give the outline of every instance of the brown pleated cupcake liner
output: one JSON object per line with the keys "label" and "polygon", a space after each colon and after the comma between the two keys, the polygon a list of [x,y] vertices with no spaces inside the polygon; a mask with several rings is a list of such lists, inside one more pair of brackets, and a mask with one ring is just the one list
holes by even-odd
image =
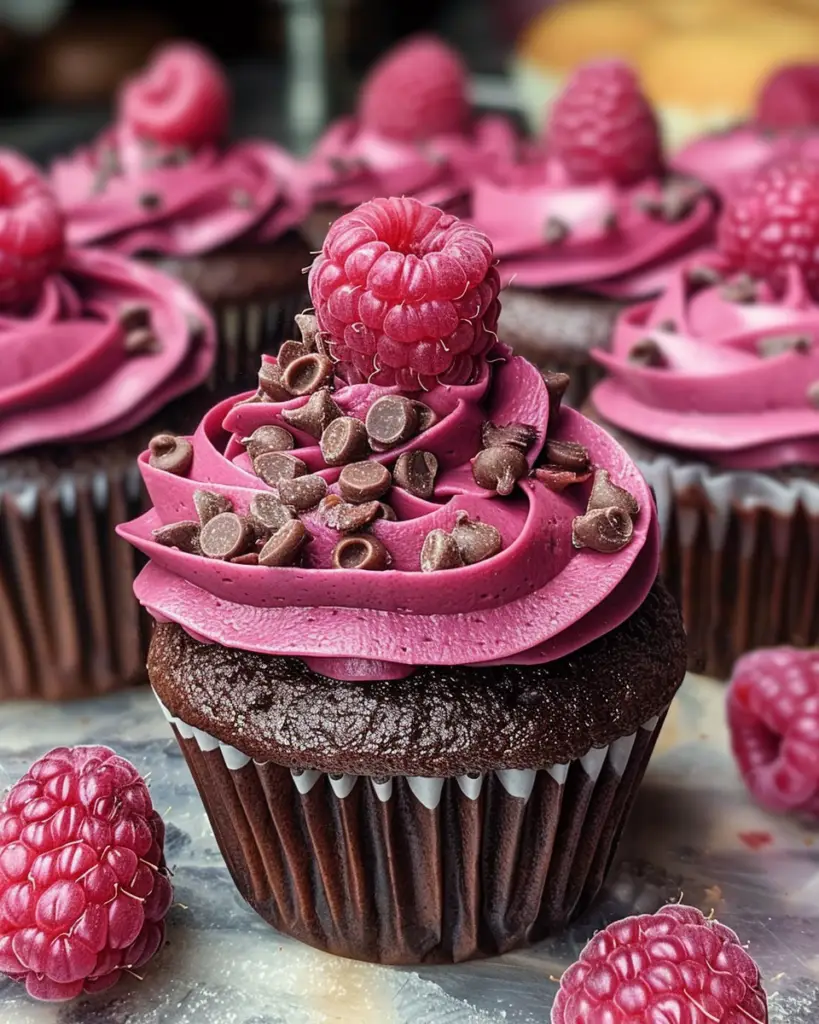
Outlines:
{"label": "brown pleated cupcake liner", "polygon": [[665,457],[637,460],[656,495],[663,535],[661,574],[681,608],[689,640],[689,669],[719,678],[727,678],[736,659],[750,649],[784,644],[807,648],[819,644],[819,481],[795,477],[788,479],[760,473],[718,472],[703,466],[684,465]]}
{"label": "brown pleated cupcake liner", "polygon": [[261,764],[166,712],[200,792],[222,854],[241,895],[273,928],[335,955],[389,964],[446,963],[499,954],[557,932],[594,900],[600,890],[662,723],[656,718],[631,735],[568,764],[530,771],[506,771],[446,778],[379,778],[291,770],[271,762]]}
{"label": "brown pleated cupcake liner", "polygon": [[151,623],[133,597],[132,584],[142,558],[114,535],[115,525],[143,513],[145,499],[136,465],[123,463],[112,469],[77,470],[49,480],[20,484],[0,485],[0,700],[14,698],[64,699],[98,695],[145,680],[145,666]]}

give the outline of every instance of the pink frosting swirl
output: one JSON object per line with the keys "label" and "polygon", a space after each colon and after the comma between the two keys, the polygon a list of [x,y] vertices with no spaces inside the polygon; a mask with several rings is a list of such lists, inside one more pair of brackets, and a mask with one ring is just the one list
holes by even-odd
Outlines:
{"label": "pink frosting swirl", "polygon": [[[117,436],[146,420],[169,401],[203,383],[213,364],[216,341],[212,317],[185,287],[153,269],[113,253],[91,250],[69,250],[60,269],[45,278],[34,306],[22,312],[0,309],[0,455],[49,441],[90,441]],[[144,307],[157,344],[148,350],[128,352],[127,333],[120,319],[126,307]]]}
{"label": "pink frosting swirl", "polygon": [[[472,183],[472,221],[492,238],[503,283],[529,288],[580,286],[587,290],[620,298],[636,298],[658,293],[672,270],[713,239],[716,213],[710,197],[699,195],[680,216],[665,218],[655,211],[662,202],[669,183],[651,177],[629,187],[608,180],[585,184],[574,182],[558,159],[548,154],[544,143],[523,143],[510,125],[495,120],[484,131],[478,150],[492,155],[481,162]],[[555,236],[548,241],[550,225]]]}
{"label": "pink frosting swirl", "polygon": [[[733,282],[698,289],[683,270],[675,273],[661,298],[627,309],[618,320],[611,353],[595,352],[595,357],[611,375],[594,390],[591,400],[608,422],[652,443],[694,455],[726,468],[765,470],[790,465],[819,465],[819,394],[811,385],[819,381],[819,309],[807,290],[798,269],[790,267],[784,294],[778,298],[764,282],[755,283],[756,300],[748,302],[732,301],[723,293]],[[635,346],[649,345],[652,366],[634,357]],[[725,270],[717,255],[711,256],[711,266]]]}
{"label": "pink frosting swirl", "polygon": [[[541,376],[530,364],[499,347],[500,364],[486,365],[475,384],[436,389],[423,397],[439,419],[409,443],[373,458],[390,464],[404,451],[419,449],[435,453],[440,466],[432,501],[394,487],[388,498],[398,519],[375,521],[371,531],[390,551],[391,567],[381,573],[331,568],[331,552],[339,537],[315,511],[301,516],[312,536],[302,567],[268,568],[212,560],[158,544],[151,534],[158,526],[195,517],[194,491],[204,488],[227,496],[240,514],[266,485],[254,474],[241,439],[263,424],[283,425],[296,436],[295,454],[335,492],[340,470],[326,467],[315,439],[296,430],[281,417],[284,409],[300,407],[306,399],[292,399],[287,404],[223,402],[208,413],[191,439],[194,453],[190,474],[180,478],[151,467],[145,454],[140,465],[154,506],[145,516],[120,528],[120,533],[151,559],[135,585],[137,597],[157,619],[177,622],[197,638],[251,651],[302,657],[315,670],[344,680],[405,677],[417,665],[539,664],[565,655],[616,627],[640,606],[657,574],[658,530],[651,496],[641,475],[626,453],[602,430],[575,411],[564,409],[552,437],[586,444],[593,462],[608,469],[616,482],[631,491],[641,506],[631,543],[612,555],[572,546],[572,519],[585,511],[590,484],[578,484],[557,494],[532,477],[520,480],[514,493],[504,499],[476,485],[469,462],[479,448],[482,422],[525,422],[536,428],[537,439],[527,455],[531,466],[543,447],[548,429],[549,397]],[[452,530],[459,512],[496,527],[503,539],[502,551],[480,563],[448,571],[421,572],[419,558],[424,539],[433,528]],[[345,414],[362,418],[376,399],[397,391],[368,384],[347,385],[337,379],[334,399]]]}

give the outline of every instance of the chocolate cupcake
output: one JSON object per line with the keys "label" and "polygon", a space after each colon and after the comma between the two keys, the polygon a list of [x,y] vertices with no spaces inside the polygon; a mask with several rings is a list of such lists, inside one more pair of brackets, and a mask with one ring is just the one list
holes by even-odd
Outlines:
{"label": "chocolate cupcake", "polygon": [[[777,165],[760,175],[747,192],[734,197],[726,206],[720,230],[720,250],[702,262],[675,273],[661,298],[626,311],[617,327],[612,354],[597,354],[610,376],[591,393],[591,413],[619,436],[655,490],[664,537],[662,566],[665,580],[681,605],[689,638],[692,668],[724,679],[738,655],[754,647],[787,644],[810,647],[819,643],[819,385],[819,317],[816,256],[818,240],[811,211],[819,205],[819,174],[815,165]],[[799,245],[788,244],[790,225],[797,225]]]}
{"label": "chocolate cupcake", "polygon": [[216,348],[215,327],[205,308],[181,283],[115,253],[63,248],[63,223],[55,200],[36,170],[22,158],[5,151],[0,154],[0,177],[4,198],[0,243],[4,270],[0,298],[0,658],[0,699],[43,696],[51,698],[90,695],[145,679],[146,620],[131,592],[132,576],[140,561],[114,538],[115,523],[145,507],[143,492],[132,462],[155,432],[182,426],[191,395],[210,373]]}
{"label": "chocolate cupcake", "polygon": [[[376,200],[337,220],[310,275],[318,320],[263,365],[263,393],[216,405],[189,440],[194,458],[185,474],[166,473],[143,454],[139,462],[155,507],[119,531],[150,558],[134,589],[158,623],[149,655],[149,676],[190,766],[226,861],[242,895],[272,926],[317,947],[346,956],[387,963],[449,962],[502,952],[559,929],[596,897],[664,716],[684,673],[684,639],[678,612],[657,578],[658,531],[650,493],[634,465],[601,429],[560,403],[562,379],[548,379],[496,340],[489,312],[498,288],[490,241],[474,229],[413,199]],[[337,356],[345,347],[343,323],[383,313],[382,329],[361,327],[371,345],[369,373]],[[368,284],[347,304],[345,270],[357,275],[369,263]],[[398,345],[419,369],[388,367]]]}
{"label": "chocolate cupcake", "polygon": [[574,404],[581,402],[598,376],[590,351],[610,345],[614,321],[623,308],[660,290],[672,266],[713,239],[714,205],[700,184],[666,174],[655,116],[629,66],[609,60],[581,67],[552,107],[544,139],[527,144],[499,122],[492,126],[492,141],[483,143],[495,159],[479,163],[472,190],[472,221],[493,238],[505,291],[501,333],[514,350],[541,366],[572,375],[573,387],[567,399]]}
{"label": "chocolate cupcake", "polygon": [[184,280],[216,314],[220,343],[213,381],[245,385],[256,371],[261,352],[272,351],[292,328],[294,316],[307,304],[303,271],[309,262],[308,249],[297,229],[307,210],[307,191],[296,161],[276,145],[258,140],[223,144],[228,123],[230,91],[223,73],[208,54],[191,44],[174,44],[158,50],[147,70],[126,82],[119,95],[116,123],[89,146],[54,162],[50,179],[66,215],[69,244],[79,246],[94,245],[141,258]]}

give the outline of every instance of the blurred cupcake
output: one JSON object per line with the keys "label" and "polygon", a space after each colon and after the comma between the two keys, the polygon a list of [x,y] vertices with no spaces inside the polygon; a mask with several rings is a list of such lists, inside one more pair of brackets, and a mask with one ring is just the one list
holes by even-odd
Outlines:
{"label": "blurred cupcake", "polygon": [[[120,532],[151,559],[136,583],[137,596],[158,621],[149,660],[150,677],[195,778],[226,861],[243,896],[274,927],[331,953],[385,963],[451,962],[500,953],[559,929],[596,897],[662,721],[684,672],[684,640],[677,611],[657,577],[658,534],[651,495],[635,466],[606,434],[575,411],[560,409],[560,385],[499,344],[484,310],[493,308],[498,287],[489,240],[473,228],[411,198],[369,202],[336,222],[310,275],[317,320],[305,319],[303,339],[264,364],[268,400],[227,400],[207,414],[191,441],[194,461],[181,476],[139,460],[155,507]],[[333,358],[352,340],[346,331],[382,295],[383,327],[368,329],[370,364],[332,374]],[[347,303],[348,275],[374,259],[368,286]]]}
{"label": "blurred cupcake", "polygon": [[682,609],[689,638],[692,668],[725,678],[738,655],[753,647],[775,644],[814,645],[819,643],[819,272],[819,167],[811,163],[770,166],[728,203],[720,223],[719,250],[698,265],[676,273],[661,298],[626,311],[618,322],[612,354],[597,353],[610,376],[592,392],[593,415],[618,432],[655,491],[664,538],[662,570]]}
{"label": "blurred cupcake", "polygon": [[701,185],[666,174],[656,119],[631,69],[618,61],[583,65],[551,108],[542,141],[527,145],[500,123],[492,124],[493,139],[484,138],[483,147],[494,159],[484,161],[472,184],[472,220],[493,238],[504,291],[501,335],[518,353],[544,367],[572,374],[573,386],[569,401],[582,401],[596,376],[590,354],[593,348],[609,345],[615,317],[626,304],[660,291],[672,267],[714,238],[715,206]]}
{"label": "blurred cupcake", "polygon": [[116,123],[89,146],[54,162],[50,179],[66,215],[69,244],[76,246],[95,245],[149,261],[189,284],[218,317],[219,345],[216,378],[223,383],[235,382],[254,372],[261,352],[272,350],[289,330],[306,297],[302,270],[309,261],[309,253],[296,228],[306,212],[307,194],[296,161],[277,146],[263,141],[224,143],[229,117],[229,88],[223,72],[206,52],[191,44],[179,43],[161,48],[145,71],[126,82],[119,93]]}
{"label": "blurred cupcake", "polygon": [[[213,367],[216,343],[214,325],[204,306],[181,283],[112,251],[64,249],[63,221],[55,199],[35,168],[14,153],[0,150],[0,181],[4,204],[0,220],[0,255],[3,271],[0,287],[0,386],[0,697],[75,697],[102,692],[145,678],[146,624],[129,590],[138,561],[114,537],[114,523],[144,508],[143,493],[132,462],[154,432],[182,426],[192,390],[201,385]],[[157,444],[154,455],[167,465],[184,456],[184,449]]]}

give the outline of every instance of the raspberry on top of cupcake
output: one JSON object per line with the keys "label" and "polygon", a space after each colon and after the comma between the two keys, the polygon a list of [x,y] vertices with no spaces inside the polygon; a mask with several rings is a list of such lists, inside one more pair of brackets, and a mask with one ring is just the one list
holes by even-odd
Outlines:
{"label": "raspberry on top of cupcake", "polygon": [[660,289],[670,268],[713,238],[715,207],[701,185],[666,174],[657,119],[631,68],[618,60],[592,62],[579,68],[550,108],[542,140],[524,145],[500,122],[491,123],[492,142],[483,146],[495,154],[492,161],[484,161],[473,181],[473,222],[493,237],[503,283],[525,288],[550,288],[569,285],[615,297],[634,298],[651,294]]}
{"label": "raspberry on top of cupcake", "polygon": [[172,43],[159,49],[146,69],[124,83],[118,95],[115,123],[90,145],[54,162],[50,181],[66,214],[68,239],[72,245],[100,244],[127,254],[154,254],[183,257],[203,254],[236,243],[261,243],[273,240],[300,223],[307,209],[307,193],[296,161],[280,148],[266,141],[226,142],[230,108],[229,86],[224,73],[209,54],[192,43]]}
{"label": "raspberry on top of cupcake", "polygon": [[159,437],[139,460],[154,508],[119,532],[151,558],[136,584],[137,597],[159,621],[175,621],[196,637],[249,651],[301,657],[310,668],[340,680],[405,678],[418,665],[542,664],[570,653],[616,627],[640,607],[657,576],[658,530],[651,495],[635,466],[611,437],[578,413],[560,406],[565,376],[542,374],[496,340],[499,283],[490,239],[468,224],[412,198],[373,200],[335,222],[309,276],[316,316],[301,316],[302,341],[286,342],[277,358],[264,357],[257,392],[217,404],[190,438]]}
{"label": "raspberry on top of cupcake", "polygon": [[674,157],[673,165],[680,172],[691,175],[706,183],[724,198],[741,189],[765,164],[786,159],[816,159],[819,155],[819,63],[800,63],[782,66],[766,79],[760,90],[753,115],[747,122],[720,132],[707,134],[689,143]]}
{"label": "raspberry on top of cupcake", "polygon": [[149,268],[114,253],[65,247],[63,216],[50,189],[35,167],[14,152],[0,150],[0,278],[0,455],[50,441],[90,441],[117,436],[143,422],[171,400],[201,384],[213,367],[216,336],[210,315],[184,286]]}
{"label": "raspberry on top of cupcake", "polygon": [[617,326],[612,353],[595,353],[610,375],[592,394],[594,406],[607,422],[665,449],[683,451],[725,468],[767,470],[785,466],[819,466],[819,164],[787,162],[764,168],[744,190],[728,201],[719,225],[717,250],[701,262],[677,271],[660,299],[625,310]]}

